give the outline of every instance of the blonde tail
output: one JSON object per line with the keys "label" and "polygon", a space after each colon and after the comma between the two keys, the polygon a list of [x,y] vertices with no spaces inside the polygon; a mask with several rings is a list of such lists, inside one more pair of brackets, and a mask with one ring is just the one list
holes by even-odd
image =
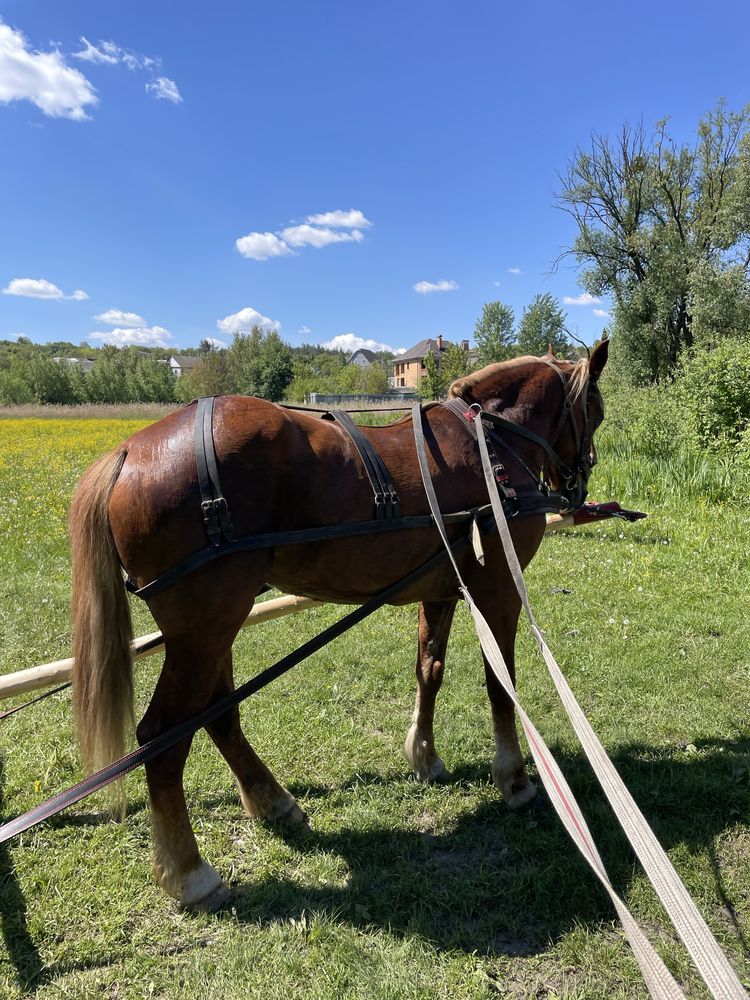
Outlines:
{"label": "blonde tail", "polygon": [[[132,625],[117,552],[109,524],[108,507],[111,494],[125,460],[126,452],[119,449],[106,455],[88,469],[76,488],[69,515],[69,529],[72,557],[72,610],[73,632],[73,703],[79,745],[88,772],[100,769],[123,755],[127,722],[133,719],[132,657],[131,653]],[[118,781],[112,804],[123,811],[124,794]]]}

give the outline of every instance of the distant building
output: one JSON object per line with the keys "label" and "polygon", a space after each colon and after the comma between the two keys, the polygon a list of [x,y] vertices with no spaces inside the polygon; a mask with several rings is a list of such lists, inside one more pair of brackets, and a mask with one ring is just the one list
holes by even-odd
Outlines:
{"label": "distant building", "polygon": [[178,377],[194,369],[201,362],[201,357],[197,356],[171,356],[168,362],[173,374]]}
{"label": "distant building", "polygon": [[378,359],[373,351],[366,349],[358,349],[349,360],[348,364],[352,364],[364,368],[370,367],[371,365],[376,364]]}
{"label": "distant building", "polygon": [[71,367],[80,367],[84,373],[89,372],[94,365],[94,361],[86,358],[82,359],[74,357],[53,357],[52,360],[57,363]]}
{"label": "distant building", "polygon": [[[440,370],[442,357],[446,350],[454,344],[439,335],[434,339],[428,338],[421,341],[396,359],[393,366],[393,383],[396,388],[407,387],[418,388],[421,378],[426,372],[424,360],[430,352],[435,360],[437,370]],[[468,352],[469,347],[468,340],[463,340],[460,345],[462,349]]]}

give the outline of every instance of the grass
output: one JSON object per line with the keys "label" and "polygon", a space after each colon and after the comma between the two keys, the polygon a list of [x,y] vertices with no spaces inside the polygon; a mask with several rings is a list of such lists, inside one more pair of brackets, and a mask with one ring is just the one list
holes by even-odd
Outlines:
{"label": "grass", "polygon": [[[128,778],[129,814],[124,824],[108,822],[93,798],[0,849],[0,997],[90,997],[425,998],[545,997],[572,1000],[643,997],[646,993],[607,899],[552,816],[509,813],[490,783],[491,733],[477,640],[464,607],[457,613],[436,723],[439,748],[455,777],[451,785],[428,787],[410,780],[400,751],[412,708],[416,610],[386,608],[245,704],[241,712],[249,738],[308,813],[311,828],[289,830],[245,820],[228,771],[204,735],[197,736],[186,773],[186,794],[201,850],[236,890],[229,908],[213,916],[182,915],[154,885],[149,871],[149,822],[142,772]],[[592,485],[595,495],[649,510],[650,518],[633,526],[613,522],[547,537],[528,574],[536,614],[583,707],[709,923],[745,980],[750,980],[750,633],[744,598],[750,588],[750,529],[741,508],[682,499],[676,490],[643,491],[656,473],[634,482],[629,467],[601,460]],[[0,487],[6,520],[0,542],[0,671],[11,671],[67,655],[69,582],[64,510],[75,480],[90,460],[146,422],[125,419],[11,420],[0,423]],[[598,790],[525,631],[518,642],[520,697],[560,761],[592,827],[613,881],[691,997],[706,995]],[[0,803],[8,819],[80,777],[67,695],[61,694],[0,723]],[[237,679],[246,678],[337,618],[339,609],[325,607],[242,632],[235,646]],[[159,657],[137,665],[137,706],[145,708],[159,670]],[[145,607],[133,604],[136,634],[153,630]]]}

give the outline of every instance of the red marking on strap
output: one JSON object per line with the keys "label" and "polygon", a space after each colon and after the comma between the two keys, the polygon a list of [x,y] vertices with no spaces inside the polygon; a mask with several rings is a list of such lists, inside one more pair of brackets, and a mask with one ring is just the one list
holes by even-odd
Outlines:
{"label": "red marking on strap", "polygon": [[563,790],[558,783],[556,776],[547,763],[541,748],[532,731],[525,730],[528,741],[533,744],[538,754],[538,760],[544,767],[544,769],[551,780],[556,790],[562,801],[567,813],[577,830],[587,850],[589,856],[594,867],[598,867],[599,863],[592,852],[589,843],[589,837],[581,827],[579,822],[569,803],[567,798]]}

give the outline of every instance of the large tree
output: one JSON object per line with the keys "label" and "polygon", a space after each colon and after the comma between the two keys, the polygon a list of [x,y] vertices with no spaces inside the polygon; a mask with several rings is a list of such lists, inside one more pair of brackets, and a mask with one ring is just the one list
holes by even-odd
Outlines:
{"label": "large tree", "polygon": [[556,355],[565,356],[569,350],[570,344],[565,328],[565,314],[554,297],[549,293],[536,295],[529,306],[524,308],[523,313],[518,329],[517,345],[520,353],[537,356],[546,353],[551,346]]}
{"label": "large tree", "polygon": [[590,149],[577,149],[564,175],[558,204],[574,218],[578,232],[572,247],[568,250],[582,266],[582,284],[591,295],[612,295],[615,305],[613,348],[640,380],[659,379],[672,373],[681,349],[743,331],[750,312],[750,105],[738,113],[728,112],[722,102],[699,122],[696,141],[690,146],[678,144],[670,135],[668,120],[660,121],[650,136],[642,127],[625,126],[614,140],[594,133]]}
{"label": "large tree", "polygon": [[492,301],[484,304],[481,316],[475,326],[474,337],[480,366],[507,359],[513,355],[514,327],[514,313],[512,308],[498,301]]}
{"label": "large tree", "polygon": [[264,334],[258,327],[254,327],[249,334],[236,333],[228,353],[229,373],[239,393],[261,397],[273,401],[281,400],[293,376],[293,370],[291,352],[274,330]]}

